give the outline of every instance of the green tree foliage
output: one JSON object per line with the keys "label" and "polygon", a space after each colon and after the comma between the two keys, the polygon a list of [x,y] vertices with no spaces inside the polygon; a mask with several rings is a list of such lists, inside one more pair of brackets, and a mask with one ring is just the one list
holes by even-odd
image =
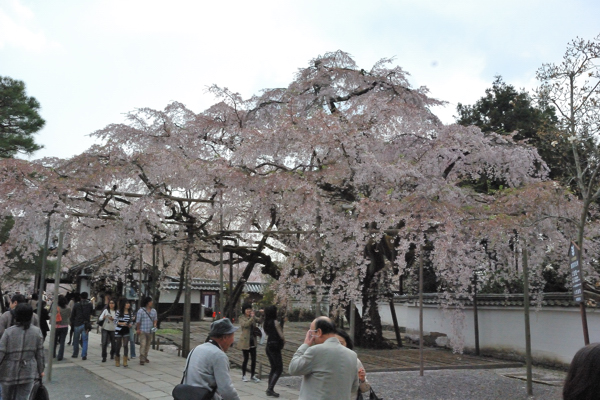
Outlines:
{"label": "green tree foliage", "polygon": [[0,158],[9,158],[13,157],[18,153],[31,154],[43,147],[35,143],[32,135],[41,129],[45,125],[45,120],[39,115],[40,103],[33,97],[27,97],[24,82],[7,77],[0,76]]}
{"label": "green tree foliage", "polygon": [[477,126],[484,132],[494,132],[502,134],[510,134],[515,133],[514,138],[518,140],[525,140],[530,144],[536,147],[540,155],[548,165],[550,169],[550,178],[555,180],[566,181],[571,175],[568,171],[570,152],[570,145],[567,141],[563,140],[557,127],[557,119],[554,108],[540,102],[536,105],[528,93],[523,90],[518,91],[511,85],[504,82],[501,76],[496,76],[491,88],[486,89],[485,95],[473,105],[458,104],[457,109],[458,116],[455,116],[457,123],[466,126],[473,125]]}

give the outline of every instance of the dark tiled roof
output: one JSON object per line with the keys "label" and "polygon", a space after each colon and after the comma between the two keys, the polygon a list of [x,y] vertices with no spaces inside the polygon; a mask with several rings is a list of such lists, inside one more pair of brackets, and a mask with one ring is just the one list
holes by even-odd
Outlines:
{"label": "dark tiled roof", "polygon": [[[480,307],[524,307],[524,298],[523,294],[477,294],[477,305]],[[579,307],[579,303],[575,302],[571,293],[544,293],[541,302],[542,307]],[[419,299],[417,295],[394,295],[394,303],[418,303]],[[428,293],[423,295],[423,304],[440,305],[440,300],[438,294],[432,294]],[[587,295],[587,307],[595,307],[597,306],[592,294]],[[473,306],[473,301],[465,296],[461,300],[462,304],[466,306]],[[537,306],[537,299],[532,297],[529,304],[533,307]]]}
{"label": "dark tiled roof", "polygon": [[[192,278],[192,290],[213,291],[219,291],[219,281],[214,279]],[[267,284],[259,282],[246,282],[243,291],[249,293],[257,293],[262,294]],[[163,283],[162,288],[166,290],[177,290],[179,287],[179,277],[167,276],[167,282]]]}

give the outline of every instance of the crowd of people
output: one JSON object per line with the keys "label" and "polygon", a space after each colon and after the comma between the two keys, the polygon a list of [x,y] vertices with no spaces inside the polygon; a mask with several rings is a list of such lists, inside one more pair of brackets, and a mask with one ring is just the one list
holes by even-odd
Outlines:
{"label": "crowd of people", "polygon": [[[211,399],[216,392],[221,400],[237,400],[239,397],[230,375],[228,358],[225,354],[233,343],[235,332],[241,329],[236,347],[243,351],[242,382],[261,381],[256,375],[256,351],[258,343],[259,325],[263,326],[267,339],[265,349],[270,365],[266,395],[271,398],[280,396],[275,390],[275,386],[283,371],[282,350],[285,344],[284,327],[283,320],[278,319],[277,307],[273,305],[257,312],[253,310],[251,304],[243,304],[238,328],[234,326],[230,320],[226,318],[213,322],[206,343],[198,346],[189,354],[182,384],[205,389],[206,399]],[[369,392],[371,388],[366,378],[365,370],[353,349],[352,340],[344,330],[337,329],[332,320],[326,317],[319,317],[312,322],[302,345],[297,350],[289,366],[289,374],[303,377],[299,399],[356,399],[359,393]],[[249,379],[247,373],[248,361],[251,362]]]}
{"label": "crowd of people", "polygon": [[[34,294],[28,299],[22,294],[18,293],[1,298],[8,310],[0,315],[0,400],[28,400],[32,388],[35,382],[44,376],[44,344],[47,334],[50,330],[49,323],[52,307],[56,307],[55,338],[52,357],[59,361],[63,361],[66,344],[72,346],[72,358],[78,358],[81,346],[81,360],[87,360],[88,348],[88,337],[92,327],[91,319],[95,307],[87,292],[75,294],[60,295],[50,306]],[[137,332],[140,342],[140,365],[149,364],[148,353],[151,342],[151,334],[157,325],[158,317],[151,298],[147,297],[142,302],[142,306],[135,314],[132,308],[133,303],[124,298],[120,299],[118,309],[115,300],[109,299],[98,319],[98,324],[102,331],[102,361],[106,362],[109,352],[117,367],[121,366],[128,367],[128,360],[136,358],[134,333]],[[40,316],[36,315],[37,301],[43,301]],[[121,359],[121,348],[124,352]]]}
{"label": "crowd of people", "polygon": [[[265,349],[270,365],[266,395],[270,397],[280,397],[274,388],[283,371],[282,349],[285,345],[284,320],[278,317],[277,307],[273,305],[257,311],[249,304],[243,304],[238,329],[227,317],[213,322],[206,342],[193,349],[188,356],[182,384],[205,389],[205,399],[237,400],[239,396],[231,378],[229,360],[226,353],[233,344],[235,332],[241,329],[236,347],[243,352],[242,382],[259,382],[256,372],[256,361],[259,339],[264,333],[267,337]],[[299,400],[330,399],[356,399],[371,390],[364,367],[353,350],[353,342],[345,330],[337,329],[331,318],[319,317],[312,321],[301,346],[296,351],[288,367],[289,375],[302,377]],[[49,309],[43,304],[41,317],[34,312],[39,300],[35,295],[28,299],[22,294],[15,294],[7,300],[9,310],[0,315],[0,400],[27,400],[36,380],[41,380],[44,375],[44,343],[48,330]],[[137,332],[140,342],[140,366],[150,362],[148,355],[152,333],[156,330],[158,317],[151,298],[146,297],[138,311],[134,312],[131,302],[123,298],[118,301],[110,299],[98,317],[98,324],[102,330],[102,363],[114,358],[116,367],[127,367],[129,359],[135,358],[135,345],[132,332]],[[73,358],[79,357],[80,344],[82,360],[86,360],[88,336],[92,328],[90,319],[94,308],[85,291],[78,295],[60,295],[56,302],[56,331],[53,357],[59,362],[63,359],[66,340],[71,330],[69,342],[73,347]],[[600,342],[583,347],[573,358],[563,388],[563,400],[590,400],[600,398]]]}

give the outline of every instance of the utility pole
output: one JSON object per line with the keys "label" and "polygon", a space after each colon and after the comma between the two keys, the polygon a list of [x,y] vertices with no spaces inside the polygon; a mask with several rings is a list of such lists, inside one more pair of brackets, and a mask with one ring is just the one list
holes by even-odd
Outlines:
{"label": "utility pole", "polygon": [[472,282],[473,282],[473,302],[474,324],[475,346],[475,353],[478,357],[480,354],[479,332],[478,315],[477,292],[477,275],[475,272]]}
{"label": "utility pole", "polygon": [[188,224],[188,241],[185,258],[187,264],[184,272],[185,276],[184,310],[183,315],[182,353],[182,357],[186,357],[189,353],[190,349],[191,323],[191,294],[192,290],[191,265],[192,248],[194,239],[193,230],[193,223]]}
{"label": "utility pole", "polygon": [[223,194],[221,189],[220,199],[221,197],[220,206],[221,210],[220,211],[220,236],[219,234],[220,242],[220,274],[219,285],[220,283],[219,292],[219,304],[217,318],[218,320],[224,316],[224,292],[223,288],[224,280],[223,250],[223,213],[222,209],[223,205]]}
{"label": "utility pole", "polygon": [[42,265],[39,285],[38,292],[37,315],[41,320],[41,313],[43,302],[43,293],[45,289],[46,277],[46,263],[48,253],[50,229],[50,220],[51,214],[49,214],[47,218],[46,225],[46,233],[44,246],[42,258]]}
{"label": "utility pole", "polygon": [[532,379],[532,366],[531,343],[530,318],[529,313],[529,283],[528,258],[527,243],[524,239],[523,250],[523,277],[524,299],[525,336],[526,352],[526,363],[527,385],[527,392],[528,396],[533,396]]}
{"label": "utility pole", "polygon": [[423,245],[421,245],[419,255],[419,349],[420,371],[420,376],[424,376],[424,365],[423,342],[423,304]]}
{"label": "utility pole", "polygon": [[[56,316],[58,312],[58,300],[60,280],[64,235],[64,223],[60,227],[57,259],[57,262],[54,280],[54,288],[52,309],[51,316],[51,325],[49,354],[52,355],[55,351],[56,325]],[[48,357],[48,365],[47,378],[48,382],[52,382],[52,377],[53,357]],[[41,303],[43,299],[39,299],[39,303]]]}

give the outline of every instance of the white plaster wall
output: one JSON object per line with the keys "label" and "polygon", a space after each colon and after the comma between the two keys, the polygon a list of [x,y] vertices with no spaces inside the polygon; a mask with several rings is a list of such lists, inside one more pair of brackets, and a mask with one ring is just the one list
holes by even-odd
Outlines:
{"label": "white plaster wall", "polygon": [[[161,290],[160,294],[159,303],[173,303],[177,294],[177,290]],[[194,289],[191,294],[191,304],[200,304],[200,291]],[[179,301],[182,305],[184,302],[184,293],[182,293]]]}
{"label": "white plaster wall", "polygon": [[[538,311],[532,308],[530,315],[532,354],[535,360],[556,363],[569,364],[577,351],[584,346],[581,318],[579,308],[569,307],[546,307]],[[498,307],[480,307],[478,311],[480,339],[480,349],[485,350],[525,355],[525,330],[523,309]],[[434,306],[424,306],[424,330],[426,335],[433,331],[447,334],[450,338],[456,340],[452,325],[452,315]],[[416,305],[396,304],[395,307],[399,326],[406,327],[407,332],[419,332],[419,310]],[[475,348],[473,312],[471,308],[466,308],[462,328],[458,331],[463,335],[465,347],[471,349]],[[600,311],[596,309],[588,309],[587,314],[590,342],[600,342]],[[379,308],[382,323],[392,325],[392,320],[388,303],[380,303]],[[359,304],[358,309],[363,314]]]}

